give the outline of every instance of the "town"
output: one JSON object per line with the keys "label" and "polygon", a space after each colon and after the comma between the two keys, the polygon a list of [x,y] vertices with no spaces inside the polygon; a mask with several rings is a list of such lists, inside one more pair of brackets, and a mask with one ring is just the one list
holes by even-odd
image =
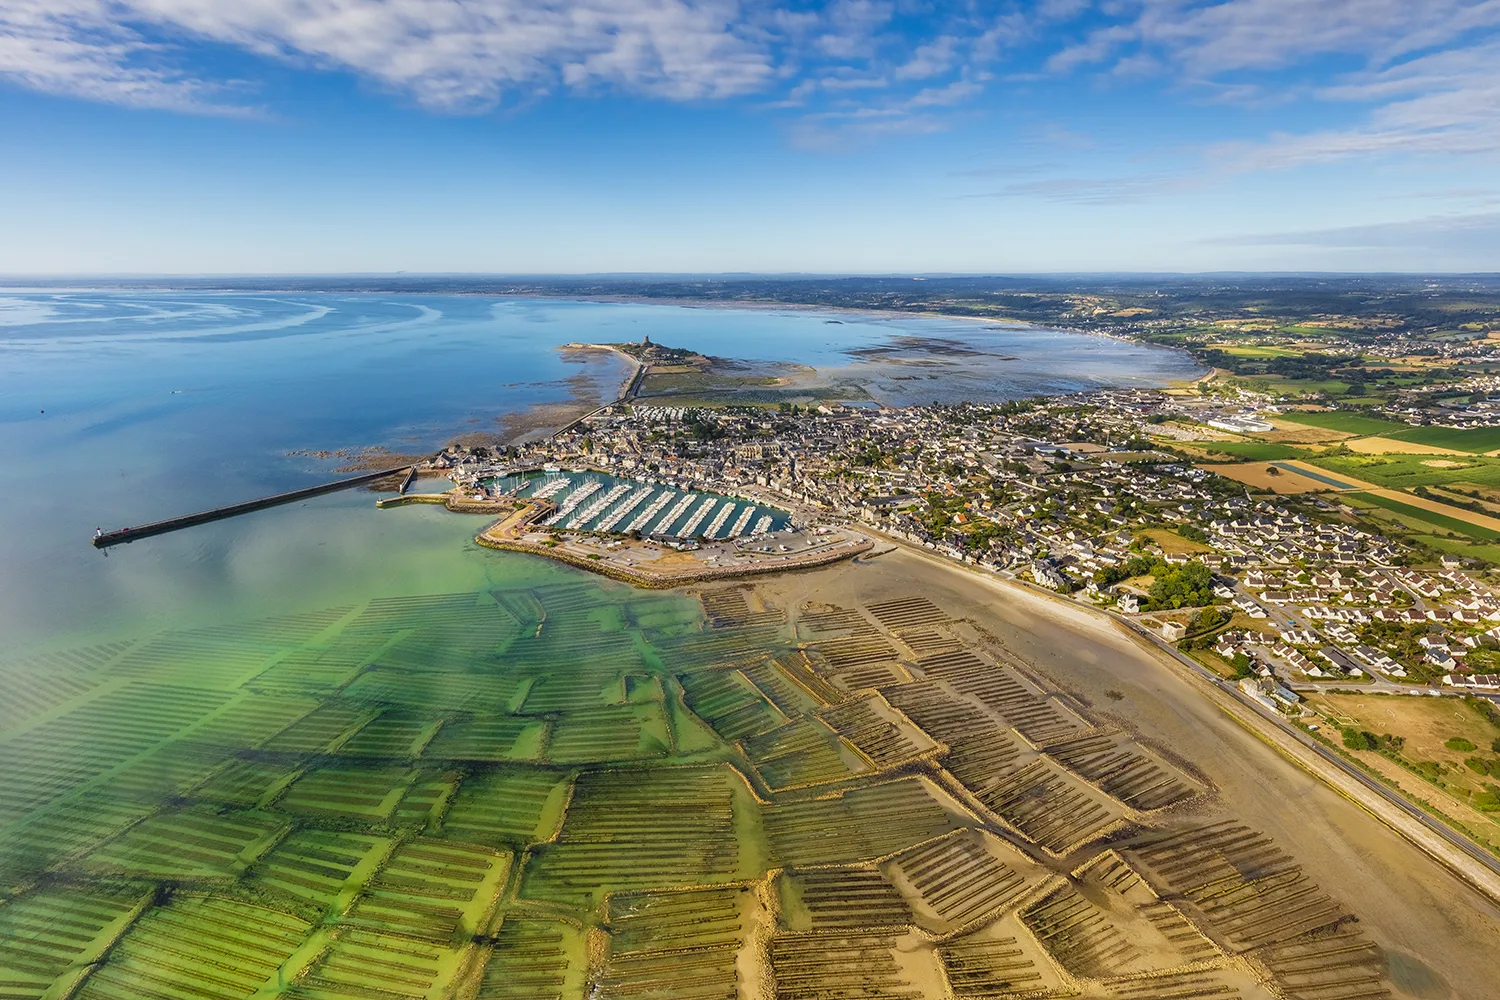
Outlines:
{"label": "town", "polygon": [[1500,689],[1496,671],[1467,667],[1472,652],[1500,649],[1500,596],[1456,555],[1420,569],[1421,555],[1404,544],[1359,526],[1354,512],[1321,495],[1256,495],[1249,487],[1171,456],[1156,441],[1163,416],[1183,417],[1184,401],[1154,390],[1105,390],[1082,395],[1022,403],[893,409],[859,406],[712,409],[631,405],[609,407],[563,434],[512,449],[503,458],[484,449],[444,452],[457,478],[472,488],[510,467],[584,466],[617,476],[693,484],[697,490],[752,497],[799,512],[802,524],[849,526],[907,542],[983,570],[1029,582],[1141,621],[1186,649],[1209,651],[1242,676],[1262,679],[1255,692],[1294,703],[1298,685],[1363,678],[1383,688]]}
{"label": "town", "polygon": [[1406,358],[1407,371],[1363,397],[1355,382],[1320,385],[1300,376],[1273,387],[1218,367],[1198,381],[1166,388],[1113,388],[1000,402],[894,407],[867,400],[800,399],[747,406],[727,391],[659,390],[650,369],[672,350],[645,342],[625,395],[551,434],[513,443],[447,447],[429,466],[456,483],[441,502],[502,517],[475,539],[483,545],[544,556],[648,588],[809,568],[845,559],[871,560],[899,546],[1100,614],[1268,718],[1480,844],[1500,845],[1494,818],[1500,807],[1500,550],[1500,443],[1487,423],[1489,371]]}

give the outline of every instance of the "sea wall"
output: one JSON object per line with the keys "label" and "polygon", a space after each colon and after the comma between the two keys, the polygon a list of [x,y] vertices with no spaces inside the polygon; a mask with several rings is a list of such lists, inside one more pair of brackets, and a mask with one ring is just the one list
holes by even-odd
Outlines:
{"label": "sea wall", "polygon": [[666,589],[696,583],[808,569],[854,557],[873,548],[874,542],[867,539],[791,562],[771,563],[730,567],[706,567],[658,573],[616,563],[604,558],[594,559],[566,549],[520,540],[493,537],[486,530],[475,537],[476,544],[497,550],[517,552],[544,557],[645,589]]}

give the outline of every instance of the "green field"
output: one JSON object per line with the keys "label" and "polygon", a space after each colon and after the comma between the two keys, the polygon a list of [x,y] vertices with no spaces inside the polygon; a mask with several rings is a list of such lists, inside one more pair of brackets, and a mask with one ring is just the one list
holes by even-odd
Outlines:
{"label": "green field", "polygon": [[1332,396],[1341,396],[1349,390],[1348,381],[1327,379],[1297,379],[1278,376],[1261,375],[1259,376],[1239,376],[1236,380],[1254,387],[1258,383],[1262,383],[1269,392],[1301,397],[1325,394]]}
{"label": "green field", "polygon": [[1458,539],[1447,536],[1417,533],[1410,536],[1412,541],[1417,542],[1437,551],[1457,555],[1461,557],[1481,559],[1494,565],[1500,565],[1500,544],[1478,543],[1468,539]]}
{"label": "green field", "polygon": [[1500,427],[1467,429],[1435,426],[1416,426],[1345,410],[1312,412],[1294,411],[1281,414],[1283,420],[1363,436],[1376,436],[1468,453],[1479,454],[1500,449]]}
{"label": "green field", "polygon": [[1458,518],[1427,510],[1389,498],[1368,493],[1355,493],[1348,496],[1396,513],[1407,519],[1427,524],[1483,542],[1493,542],[1500,539],[1500,531],[1469,523]]}
{"label": "green field", "polygon": [[1472,428],[1473,429],[1428,426],[1424,427],[1410,427],[1393,436],[1400,440],[1431,446],[1478,454],[1500,449],[1500,427]]}
{"label": "green field", "polygon": [[1248,441],[1215,441],[1203,443],[1199,446],[1213,457],[1220,453],[1230,458],[1256,462],[1306,458],[1309,453],[1304,450],[1282,444]]}
{"label": "green field", "polygon": [[1224,352],[1233,356],[1263,358],[1288,357],[1300,357],[1303,352],[1270,346],[1250,345],[1235,345],[1222,348]]}
{"label": "green field", "polygon": [[1441,456],[1387,454],[1383,455],[1316,455],[1305,460],[1311,464],[1383,486],[1400,489],[1421,486],[1437,486],[1457,482],[1467,482],[1482,486],[1500,486],[1500,459],[1479,456],[1452,459],[1463,464],[1457,468],[1438,468],[1422,464],[1427,461],[1442,460]]}
{"label": "green field", "polygon": [[1410,429],[1408,425],[1349,411],[1291,411],[1281,414],[1281,420],[1363,436],[1392,436],[1401,431]]}

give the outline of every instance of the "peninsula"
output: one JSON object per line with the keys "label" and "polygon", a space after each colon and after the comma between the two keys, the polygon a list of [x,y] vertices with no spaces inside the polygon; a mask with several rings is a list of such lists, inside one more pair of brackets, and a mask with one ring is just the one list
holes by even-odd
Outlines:
{"label": "peninsula", "polygon": [[[249,622],[219,621],[55,650],[5,667],[22,714],[0,715],[9,768],[0,778],[0,937],[29,943],[0,967],[30,997],[79,989],[82,1000],[156,995],[163,980],[269,997],[804,999],[823,996],[1284,1000],[1485,996],[1495,935],[1498,721],[1491,690],[1500,594],[1486,541],[1483,370],[1427,362],[1424,423],[1401,418],[1424,399],[1381,387],[1365,398],[1265,391],[1226,369],[1179,389],[1117,389],[985,404],[895,406],[626,394],[541,438],[444,448],[417,472],[450,477],[452,489],[382,498],[383,508],[426,503],[485,518],[479,551],[456,545],[475,574],[448,593],[409,584],[397,563],[369,594]],[[1401,485],[1417,468],[1444,481]],[[350,514],[399,521],[415,511]]]}
{"label": "peninsula", "polygon": [[[1393,508],[1421,512],[1414,517],[1487,531],[1488,516],[1422,491],[1406,498],[1323,463],[1338,451],[1304,444],[1312,428],[1341,426],[1339,410],[1257,392],[1221,372],[1183,390],[1111,390],[1004,404],[913,407],[750,405],[712,400],[689,407],[661,406],[629,394],[548,438],[490,455],[450,450],[436,460],[458,483],[445,502],[496,505],[505,516],[478,535],[479,544],[545,556],[647,588],[813,567],[893,545],[911,546],[1012,585],[1034,587],[1106,614],[1214,683],[1277,732],[1318,748],[1325,768],[1344,769],[1421,816],[1415,835],[1440,844],[1480,880],[1496,880],[1500,832],[1489,760],[1451,747],[1500,745],[1500,714],[1483,695],[1500,690],[1500,667],[1487,668],[1500,602],[1480,553],[1466,557],[1381,514]],[[1445,695],[1463,707],[1436,761],[1407,745],[1423,712],[1383,710],[1368,695]],[[710,358],[647,343],[608,346],[655,364],[702,371]],[[1482,460],[1471,451],[1427,466],[1472,471]],[[786,518],[751,531],[752,504]],[[1399,424],[1371,428],[1403,438]],[[1453,441],[1487,432],[1453,429]]]}

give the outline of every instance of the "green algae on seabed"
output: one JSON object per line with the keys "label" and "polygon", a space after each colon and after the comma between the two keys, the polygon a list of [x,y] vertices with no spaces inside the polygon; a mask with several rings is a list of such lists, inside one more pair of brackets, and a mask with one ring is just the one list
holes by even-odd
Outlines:
{"label": "green algae on seabed", "polygon": [[[729,761],[733,748],[685,706],[677,671],[702,664],[690,645],[702,633],[703,608],[689,596],[642,592],[527,560],[490,556],[481,589],[451,593],[389,595],[243,622],[182,628],[22,658],[0,667],[0,688],[35,710],[6,716],[0,732],[0,890],[22,902],[47,896],[65,913],[101,912],[116,885],[155,886],[159,900],[136,918],[105,964],[84,979],[83,995],[103,1000],[139,995],[164,977],[184,990],[228,976],[242,995],[273,995],[295,981],[299,994],[335,996],[371,985],[369,969],[400,955],[415,993],[442,996],[473,975],[493,933],[525,949],[555,936],[570,957],[562,979],[576,981],[583,937],[607,891],[755,879],[769,863],[755,797]],[[37,994],[90,955],[87,946],[47,942]],[[162,944],[175,928],[200,919],[219,927],[185,947]],[[493,975],[519,955],[509,955],[484,976],[495,996],[508,996]],[[603,852],[589,841],[606,830],[613,841]],[[505,586],[504,574],[526,579],[534,586]]]}

